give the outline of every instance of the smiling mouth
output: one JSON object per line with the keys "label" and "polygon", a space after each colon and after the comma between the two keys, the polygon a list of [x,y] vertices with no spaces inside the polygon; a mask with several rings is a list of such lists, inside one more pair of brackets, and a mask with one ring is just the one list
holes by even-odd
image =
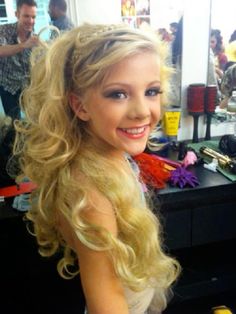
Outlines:
{"label": "smiling mouth", "polygon": [[145,131],[146,127],[140,127],[138,128],[131,128],[125,129],[127,128],[121,128],[122,131],[129,134],[136,135],[141,134]]}
{"label": "smiling mouth", "polygon": [[148,124],[141,127],[125,128],[121,128],[118,130],[121,135],[127,138],[132,139],[139,139],[143,138],[147,136],[149,132],[150,126],[149,124]]}

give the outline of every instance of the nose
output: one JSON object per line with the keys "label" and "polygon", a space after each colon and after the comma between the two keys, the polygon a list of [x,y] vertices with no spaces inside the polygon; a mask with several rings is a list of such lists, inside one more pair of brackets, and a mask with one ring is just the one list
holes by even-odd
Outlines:
{"label": "nose", "polygon": [[29,24],[34,25],[35,21],[35,19],[31,17],[29,19]]}
{"label": "nose", "polygon": [[134,98],[130,100],[128,116],[131,119],[143,120],[149,117],[150,115],[150,110],[147,99],[142,95],[135,97]]}

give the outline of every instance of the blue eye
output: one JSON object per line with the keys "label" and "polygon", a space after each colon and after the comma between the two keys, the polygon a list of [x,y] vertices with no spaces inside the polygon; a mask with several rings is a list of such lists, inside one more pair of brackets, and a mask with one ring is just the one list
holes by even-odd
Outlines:
{"label": "blue eye", "polygon": [[145,96],[157,96],[157,95],[162,93],[161,89],[159,88],[152,88],[148,89],[145,93]]}
{"label": "blue eye", "polygon": [[127,96],[125,92],[121,91],[111,91],[113,92],[109,92],[106,94],[105,95],[106,98],[119,99],[117,100],[122,99],[128,98],[127,97]]}

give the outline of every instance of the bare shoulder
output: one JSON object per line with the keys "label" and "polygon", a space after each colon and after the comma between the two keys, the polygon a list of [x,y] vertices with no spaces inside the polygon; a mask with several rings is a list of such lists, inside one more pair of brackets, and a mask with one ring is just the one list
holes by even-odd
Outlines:
{"label": "bare shoulder", "polygon": [[[82,284],[84,291],[89,314],[90,313],[103,314],[115,313],[113,314],[128,314],[128,309],[127,302],[124,295],[123,285],[117,276],[108,251],[104,250],[94,250],[84,245],[79,241],[75,243],[79,261],[79,265]],[[95,189],[94,189],[89,193],[90,203],[92,205],[84,209],[82,214],[85,218],[87,220],[92,223],[103,227],[116,237],[117,233],[117,225],[115,212],[111,203],[102,193]]]}

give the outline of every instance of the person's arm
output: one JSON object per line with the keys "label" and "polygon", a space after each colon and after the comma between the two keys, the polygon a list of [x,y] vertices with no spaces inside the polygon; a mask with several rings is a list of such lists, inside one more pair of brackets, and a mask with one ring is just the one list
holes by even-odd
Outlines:
{"label": "person's arm", "polygon": [[27,48],[31,48],[38,45],[39,43],[39,38],[36,36],[31,36],[24,42],[18,44],[12,45],[0,45],[0,57],[6,57],[14,55],[22,51]]}
{"label": "person's arm", "polygon": [[218,66],[215,66],[215,70],[218,77],[219,78],[221,79],[223,77],[224,73]]}
{"label": "person's arm", "polygon": [[[60,229],[64,238],[70,246],[74,248],[78,256],[81,280],[86,300],[87,309],[89,314],[129,314],[128,305],[124,295],[123,285],[115,273],[111,260],[107,252],[104,251],[98,252],[89,248],[81,243],[76,235],[71,233],[71,228],[67,222],[60,220]],[[109,201],[98,192],[93,192],[91,196],[94,205],[92,207],[96,205],[96,209],[93,208],[84,210],[83,215],[88,221],[99,225],[105,228],[115,236],[117,236],[117,224],[114,211]]]}
{"label": "person's arm", "polygon": [[230,97],[226,96],[225,96],[221,102],[220,101],[219,108],[223,109],[227,108],[228,102],[228,101]]}
{"label": "person's arm", "polygon": [[107,254],[103,252],[96,252],[80,244],[81,247],[77,246],[77,251],[79,256],[79,260],[80,274],[83,288],[86,300],[87,309],[89,314],[129,314],[127,302],[125,298],[123,288],[121,283],[119,279],[117,278],[110,260]]}

